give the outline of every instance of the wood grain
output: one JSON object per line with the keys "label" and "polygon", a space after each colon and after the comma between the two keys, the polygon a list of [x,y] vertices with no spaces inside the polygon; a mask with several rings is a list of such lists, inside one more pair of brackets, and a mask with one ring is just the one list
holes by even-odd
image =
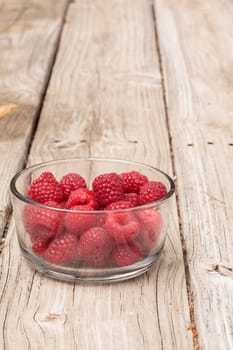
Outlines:
{"label": "wood grain", "polygon": [[233,2],[226,0],[201,1],[191,2],[187,0],[179,1],[155,0],[159,40],[165,83],[165,90],[176,174],[178,183],[179,203],[184,238],[187,249],[187,262],[190,274],[191,291],[194,299],[194,311],[201,349],[233,349],[233,318],[232,311],[233,299],[232,290],[233,286],[232,271],[233,267],[232,256],[233,247],[232,234],[233,223],[232,206],[233,188],[231,181],[233,170],[233,149],[232,145],[233,135],[233,110],[232,106],[233,96],[233,81],[232,77],[233,55],[233,28],[232,24],[233,12]]}
{"label": "wood grain", "polygon": [[0,167],[0,194],[1,198],[0,211],[0,238],[1,238],[7,218],[7,213],[9,209],[9,182],[14,173],[21,168],[26,157],[29,144],[33,128],[35,123],[52,62],[67,0],[39,2],[35,1],[11,0],[9,1],[0,1],[0,50],[1,54],[0,63]]}
{"label": "wood grain", "polygon": [[[82,1],[78,0],[70,5],[56,62],[31,150],[29,160],[30,164],[49,159],[89,155],[118,157],[143,161],[160,167],[171,174],[172,170],[160,72],[156,48],[153,15],[150,2],[139,0],[88,0]],[[171,213],[167,244],[161,261],[151,272],[131,281],[106,285],[95,285],[71,284],[53,281],[38,274],[31,270],[19,255],[13,223],[3,257],[8,263],[9,271],[4,273],[1,280],[2,300],[3,305],[0,328],[4,334],[0,344],[8,349],[13,349],[10,340],[12,329],[16,330],[15,344],[20,344],[22,348],[33,346],[39,349],[127,349],[193,349],[191,332],[186,328],[190,321],[182,253],[178,227],[177,211],[174,197]]]}

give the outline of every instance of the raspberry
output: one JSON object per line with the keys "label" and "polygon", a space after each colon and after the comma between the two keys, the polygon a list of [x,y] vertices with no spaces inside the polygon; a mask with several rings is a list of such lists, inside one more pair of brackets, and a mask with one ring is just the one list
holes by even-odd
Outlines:
{"label": "raspberry", "polygon": [[107,267],[111,265],[112,263],[111,255],[109,252],[109,254],[105,256],[105,255],[102,256],[101,254],[95,255],[97,256],[92,256],[92,258],[91,260],[85,261],[88,266],[97,267]]}
{"label": "raspberry", "polygon": [[67,202],[65,201],[61,201],[63,202],[59,203],[60,206],[58,206],[62,209],[67,209]]}
{"label": "raspberry", "polygon": [[68,209],[76,205],[87,205],[93,208],[94,209],[98,209],[98,202],[97,200],[94,192],[85,188],[79,188],[71,193],[68,199],[66,206]]}
{"label": "raspberry", "polygon": [[35,201],[35,202],[44,203],[51,200],[56,202],[58,203],[62,201],[63,193],[60,185],[57,181],[54,176],[51,172],[43,172],[38,178],[33,181],[28,190],[28,197]]}
{"label": "raspberry", "polygon": [[131,171],[129,172],[123,173],[120,175],[123,181],[124,192],[128,193],[133,192],[139,194],[140,188],[148,182],[148,178],[144,175],[136,171]]}
{"label": "raspberry", "polygon": [[[96,225],[96,220],[97,216],[93,213],[87,214],[89,213],[87,213],[68,212],[65,216],[64,220],[64,224],[68,232],[80,236],[82,232],[83,232]],[[77,205],[71,208],[72,210],[87,211],[93,211],[93,208],[87,205]]]}
{"label": "raspberry", "polygon": [[131,240],[135,238],[139,232],[139,224],[136,218],[133,213],[127,212],[117,212],[115,213],[109,213],[106,217],[105,227],[110,237],[111,237],[118,243],[124,243]]}
{"label": "raspberry", "polygon": [[112,256],[113,260],[117,266],[125,266],[133,264],[141,260],[142,258],[142,253],[141,249],[136,243],[132,242],[128,243],[130,244],[121,245],[117,245],[114,250]]}
{"label": "raspberry", "polygon": [[158,241],[160,233],[162,226],[162,218],[160,212],[152,209],[147,209],[142,211],[138,211],[136,215],[140,224],[140,232],[136,239],[137,241],[140,245],[143,251],[148,253],[149,252],[155,247]]}
{"label": "raspberry", "polygon": [[33,244],[32,247],[33,252],[40,256],[43,256],[45,252],[49,246],[51,240],[47,239],[38,238]]}
{"label": "raspberry", "polygon": [[37,225],[33,227],[31,226],[27,231],[29,234],[32,242],[34,242],[38,240],[39,239],[44,240],[48,240],[53,239],[56,235],[56,231],[51,230],[46,227],[42,225]]}
{"label": "raspberry", "polygon": [[151,181],[147,183],[140,189],[140,198],[141,204],[144,204],[152,202],[160,199],[166,195],[167,194],[167,190],[165,186],[165,185],[160,182],[157,182]]}
{"label": "raspberry", "polygon": [[97,176],[94,180],[92,184],[93,190],[95,192],[97,199],[101,206],[105,207],[106,206],[111,203],[121,200],[124,198],[123,186],[123,182],[121,178],[118,174],[114,173],[107,173],[109,174],[105,174]]}
{"label": "raspberry", "polygon": [[58,203],[52,200],[50,200],[43,203],[43,204],[50,207],[63,209],[64,207],[64,202],[62,202]]}
{"label": "raspberry", "polygon": [[[24,209],[23,214],[23,218],[24,224],[26,231],[30,234],[33,241],[38,238],[51,238],[53,237],[62,230],[62,216],[63,214],[59,211],[47,208],[43,208],[38,206],[31,205],[27,205]],[[45,202],[50,204],[52,202]]]}
{"label": "raspberry", "polygon": [[124,209],[131,208],[132,206],[132,204],[128,201],[123,200],[115,202],[114,202],[105,207],[105,210],[115,210]]}
{"label": "raspberry", "polygon": [[78,241],[77,237],[71,234],[67,233],[61,237],[57,238],[54,239],[47,249],[45,254],[45,258],[48,262],[56,264],[65,264],[73,262],[77,257],[77,253]]}
{"label": "raspberry", "polygon": [[85,188],[87,187],[85,179],[83,177],[76,173],[69,173],[62,177],[60,183],[63,193],[63,199],[66,200],[67,200],[71,193],[79,188]]}
{"label": "raspberry", "polygon": [[129,201],[132,205],[132,207],[135,207],[140,205],[140,198],[138,194],[134,193],[126,193],[125,196],[125,200]]}
{"label": "raspberry", "polygon": [[149,230],[153,230],[156,228],[161,226],[162,222],[162,218],[160,212],[156,210],[152,209],[147,209],[143,210],[138,210],[136,213],[137,218],[139,222],[141,229],[151,231]]}
{"label": "raspberry", "polygon": [[95,227],[90,229],[83,233],[80,239],[78,247],[78,253],[79,257],[85,261],[89,265],[96,266],[104,266],[110,259],[110,254],[112,250],[112,242],[110,238],[105,229],[99,227]]}
{"label": "raspberry", "polygon": [[98,213],[96,216],[96,224],[95,226],[101,227],[105,226],[106,214],[107,213],[102,214],[104,213]]}

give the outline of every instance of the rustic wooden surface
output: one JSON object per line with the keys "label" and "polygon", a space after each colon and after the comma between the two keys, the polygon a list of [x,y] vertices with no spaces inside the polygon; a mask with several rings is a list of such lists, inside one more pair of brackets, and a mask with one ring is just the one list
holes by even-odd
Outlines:
{"label": "rustic wooden surface", "polygon": [[[233,62],[233,2],[229,0],[194,1],[186,0],[116,0],[36,1],[6,1],[0,0],[0,151],[0,188],[2,200],[0,206],[0,231],[7,240],[0,247],[0,349],[113,349],[216,350],[233,348],[233,305],[232,220],[233,126],[232,70]],[[142,161],[157,166],[174,176],[177,186],[177,195],[173,202],[167,242],[161,261],[148,273],[131,281],[106,285],[71,284],[48,279],[33,271],[20,255],[13,219],[10,213],[8,184],[14,172],[24,166],[24,160],[29,164],[52,159],[87,155],[117,157]]]}
{"label": "rustic wooden surface", "polygon": [[233,1],[219,0],[201,2],[157,0],[155,4],[162,65],[165,83],[165,92],[176,175],[178,184],[178,204],[181,217],[181,228],[187,250],[187,260],[190,277],[190,290],[193,296],[195,319],[202,349],[233,349],[233,296],[232,292],[233,282],[233,242],[232,238],[233,218],[233,188],[231,181],[233,169]]}
{"label": "rustic wooden surface", "polygon": [[26,1],[22,0],[0,0],[0,119],[0,194],[1,198],[0,207],[0,238],[1,238],[6,224],[9,213],[9,182],[14,173],[23,166],[24,161],[27,157],[28,149],[32,139],[34,130],[43,100],[48,79],[51,73],[52,65],[57,47],[57,43],[62,26],[62,19],[66,9],[67,0],[51,1],[42,2],[30,0]]}

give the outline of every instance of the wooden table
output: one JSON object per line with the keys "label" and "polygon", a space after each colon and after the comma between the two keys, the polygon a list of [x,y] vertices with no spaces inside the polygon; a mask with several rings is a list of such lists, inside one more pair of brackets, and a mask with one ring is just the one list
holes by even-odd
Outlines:
{"label": "wooden table", "polygon": [[[233,350],[233,194],[232,176],[233,172],[233,0],[227,0],[48,0],[0,0],[0,190],[1,194],[0,213],[0,234],[2,238],[0,261],[0,349],[92,350],[99,349],[129,350],[190,349]],[[89,155],[112,157],[142,161],[160,168],[169,173],[176,181],[176,196],[173,200],[172,215],[164,253],[159,263],[151,271],[136,279],[116,284],[100,285],[70,284],[49,279],[34,272],[20,255],[9,199],[9,182],[14,173],[25,166],[46,160]]]}

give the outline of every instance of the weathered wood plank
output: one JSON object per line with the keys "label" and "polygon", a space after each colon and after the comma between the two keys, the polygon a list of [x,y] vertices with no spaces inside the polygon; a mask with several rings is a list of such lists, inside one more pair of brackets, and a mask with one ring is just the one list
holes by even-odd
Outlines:
{"label": "weathered wood plank", "polygon": [[[48,159],[89,155],[117,157],[142,161],[155,165],[171,173],[172,171],[158,60],[155,43],[153,13],[149,2],[142,0],[78,0],[70,5],[57,59],[39,123],[32,146],[29,161],[33,163]],[[18,247],[13,236],[5,249],[4,259],[9,259],[10,282],[6,283],[7,278],[6,273],[2,278],[2,285],[6,284],[3,296],[3,305],[1,330],[4,328],[5,340],[9,340],[11,329],[18,329],[17,343],[26,346],[32,342],[40,348],[53,349],[160,349],[192,349],[191,332],[187,330],[187,325],[190,321],[182,253],[179,235],[176,206],[174,199],[169,227],[169,236],[162,260],[150,273],[131,281],[112,285],[100,286],[79,284],[75,285],[52,281],[30,270],[24,261],[18,257]],[[11,255],[17,249],[16,258]],[[17,301],[18,305],[16,309],[12,307]]]}
{"label": "weathered wood plank", "polygon": [[233,245],[232,236],[233,221],[232,208],[233,188],[232,184],[233,162],[233,110],[232,106],[233,96],[233,81],[232,77],[233,57],[233,28],[232,24],[233,12],[233,2],[226,0],[201,1],[191,2],[187,0],[182,1],[159,0],[155,1],[156,7],[159,41],[165,80],[167,105],[178,186],[180,210],[182,218],[183,233],[187,249],[187,258],[191,279],[191,289],[193,293],[195,309],[195,316],[201,349],[233,349],[233,317],[232,310],[233,300],[232,257]]}
{"label": "weathered wood plank", "polygon": [[8,1],[0,1],[0,50],[1,54],[0,61],[0,195],[1,199],[0,208],[0,239],[5,225],[7,214],[9,207],[9,182],[14,173],[23,166],[35,121],[45,87],[53,58],[67,0],[39,2],[30,0],[26,2],[21,0],[15,1],[12,0]]}

